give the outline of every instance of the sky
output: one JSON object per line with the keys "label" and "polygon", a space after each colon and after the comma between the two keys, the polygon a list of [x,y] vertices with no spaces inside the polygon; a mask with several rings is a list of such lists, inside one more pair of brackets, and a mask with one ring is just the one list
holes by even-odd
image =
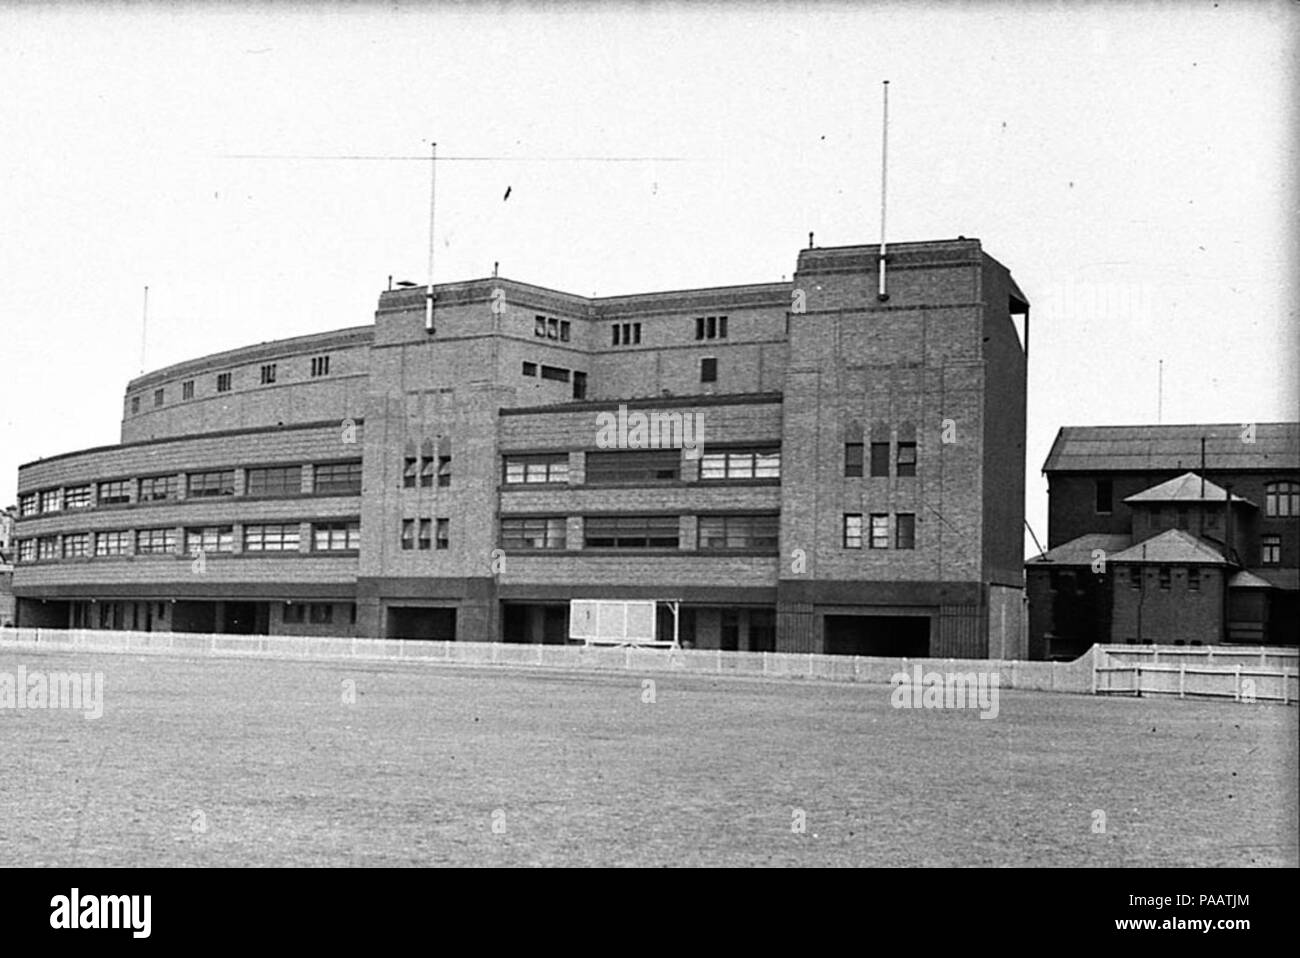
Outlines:
{"label": "sky", "polygon": [[[1295,97],[1297,5],[1225,1],[1170,3],[500,4],[0,5],[0,506],[14,501],[20,462],[118,441],[125,382],[146,370],[250,343],[369,323],[388,278],[424,283],[428,251],[430,142],[438,142],[435,278],[442,283],[491,275],[598,296],[786,279],[811,230],[819,247],[878,241],[882,80],[889,79],[889,241],[973,237],[1010,269],[1032,304],[1026,518],[1046,541],[1045,457],[1060,425],[1295,420],[1300,413]],[[148,335],[140,336],[148,285]]]}

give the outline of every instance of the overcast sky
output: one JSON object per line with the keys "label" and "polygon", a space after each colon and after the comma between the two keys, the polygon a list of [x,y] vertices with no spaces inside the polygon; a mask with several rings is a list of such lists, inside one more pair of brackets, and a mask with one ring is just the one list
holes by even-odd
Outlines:
{"label": "overcast sky", "polygon": [[[19,462],[118,441],[123,387],[141,368],[142,288],[150,286],[148,369],[255,342],[368,323],[388,276],[423,282],[427,257],[428,161],[429,140],[439,142],[438,281],[490,276],[494,260],[508,278],[584,294],[615,294],[788,278],[811,230],[821,246],[878,241],[881,79],[890,82],[890,240],[973,237],[1009,268],[1032,303],[1027,518],[1045,540],[1046,502],[1041,465],[1059,425],[1155,422],[1158,360],[1164,358],[1163,422],[1246,422],[1297,418],[1297,295],[1295,141],[1296,5],[1225,1],[1134,6],[1049,4],[625,5],[90,6],[0,7],[0,506],[14,501]],[[236,158],[243,156],[393,157],[379,160]]]}

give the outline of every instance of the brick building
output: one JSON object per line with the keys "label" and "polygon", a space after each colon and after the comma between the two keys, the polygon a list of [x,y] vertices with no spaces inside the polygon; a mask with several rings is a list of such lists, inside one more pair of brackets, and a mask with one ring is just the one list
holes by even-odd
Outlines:
{"label": "brick building", "polygon": [[1295,644],[1300,612],[1300,423],[1061,428],[1044,466],[1049,486],[1048,551],[1026,562],[1031,657],[1079,655],[1095,642],[1194,644]]}
{"label": "brick building", "polygon": [[[1023,465],[1028,304],[1007,271],[970,238],[890,246],[887,298],[877,297],[877,246],[801,250],[793,281],[592,299],[496,277],[437,286],[430,330],[424,288],[383,291],[372,325],[236,349],[149,373],[127,385],[120,444],[47,458],[20,467],[16,590],[23,625],[563,642],[570,598],[678,598],[682,639],[703,648],[985,656],[1023,653]],[[698,429],[698,439],[645,447],[636,429],[602,437],[602,422],[635,423],[639,418]]]}

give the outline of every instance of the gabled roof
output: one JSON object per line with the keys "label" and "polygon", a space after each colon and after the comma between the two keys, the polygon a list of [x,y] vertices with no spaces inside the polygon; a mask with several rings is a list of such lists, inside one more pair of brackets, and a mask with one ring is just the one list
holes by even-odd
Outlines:
{"label": "gabled roof", "polygon": [[[1128,503],[1134,503],[1224,501],[1228,492],[1224,488],[1192,472],[1187,472],[1180,476],[1157,485],[1124,499]],[[1234,494],[1232,498],[1234,502],[1240,502],[1255,506],[1252,502]]]}
{"label": "gabled roof", "polygon": [[1300,422],[1254,423],[1253,443],[1242,441],[1247,429],[1245,423],[1209,424],[1061,427],[1043,466],[1043,472],[1134,471],[1185,470],[1199,468],[1201,461],[1201,438],[1205,439],[1205,469],[1217,471],[1251,469],[1300,470]]}
{"label": "gabled roof", "polygon": [[1273,588],[1272,583],[1253,574],[1243,569],[1231,577],[1228,582],[1229,588]]}
{"label": "gabled roof", "polygon": [[1169,564],[1223,565],[1228,564],[1220,552],[1210,544],[1180,529],[1170,529],[1110,556],[1109,561],[1113,563],[1125,562],[1134,563]]}
{"label": "gabled roof", "polygon": [[1108,557],[1113,553],[1125,549],[1131,543],[1131,536],[1123,534],[1089,533],[1058,546],[1028,560],[1026,565],[1048,565],[1061,566],[1090,565],[1093,560],[1093,550],[1102,549]]}

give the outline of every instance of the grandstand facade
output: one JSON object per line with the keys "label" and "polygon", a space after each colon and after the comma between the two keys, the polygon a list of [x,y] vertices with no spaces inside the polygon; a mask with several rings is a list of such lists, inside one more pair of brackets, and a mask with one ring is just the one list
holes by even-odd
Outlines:
{"label": "grandstand facade", "polygon": [[234,349],[151,372],[127,384],[120,443],[30,462],[20,468],[14,583],[19,625],[33,626],[549,642],[566,641],[568,602],[575,598],[655,598],[681,601],[681,639],[700,648],[952,656],[1020,656],[1024,650],[1022,537],[1028,304],[1007,270],[970,238],[889,246],[886,296],[878,295],[878,246],[804,249],[792,281],[591,299],[497,277],[434,286],[430,324],[424,287],[384,291],[371,325]]}

